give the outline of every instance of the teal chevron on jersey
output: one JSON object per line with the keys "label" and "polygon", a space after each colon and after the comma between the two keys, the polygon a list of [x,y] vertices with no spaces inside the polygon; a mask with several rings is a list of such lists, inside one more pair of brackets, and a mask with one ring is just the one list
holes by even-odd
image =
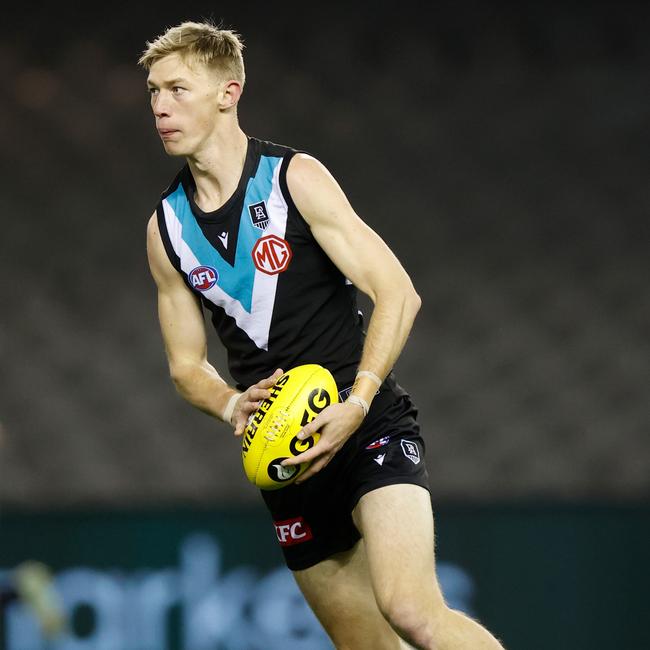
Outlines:
{"label": "teal chevron on jersey", "polygon": [[273,188],[273,176],[277,165],[281,163],[282,158],[262,156],[255,176],[249,180],[242,210],[234,267],[224,260],[203,234],[193,215],[189,202],[181,184],[167,199],[182,227],[182,239],[201,265],[211,266],[217,269],[219,276],[219,286],[229,296],[238,301],[249,314],[252,309],[253,289],[256,271],[251,254],[253,248],[256,242],[263,234],[259,229],[254,227],[248,217],[247,205],[260,201],[268,201]]}
{"label": "teal chevron on jersey", "polygon": [[[237,186],[230,198],[215,210],[206,212],[195,202],[196,182],[187,163],[164,192],[155,211],[162,242],[172,266],[180,273],[203,309],[209,312],[211,321],[228,353],[228,368],[239,388],[248,387],[279,368],[311,362],[315,359],[330,370],[341,385],[351,385],[359,363],[364,337],[357,314],[355,292],[313,236],[308,225],[292,200],[287,183],[291,160],[298,152],[288,147],[249,137],[246,155]],[[201,266],[215,269],[213,275]]]}
{"label": "teal chevron on jersey", "polygon": [[[167,199],[182,227],[182,239],[201,265],[211,266],[217,269],[219,276],[219,287],[232,298],[238,300],[247,312],[251,312],[253,281],[254,283],[255,268],[251,260],[249,265],[243,259],[241,264],[237,265],[236,272],[221,256],[205,237],[192,214],[191,208],[182,186],[180,184],[176,191],[170,195]],[[238,258],[240,254],[238,242]],[[250,250],[248,255],[250,259]]]}
{"label": "teal chevron on jersey", "polygon": [[[287,206],[280,183],[280,176],[283,160],[283,156],[261,155],[255,161],[253,148],[247,155],[247,163],[251,166],[247,179],[242,175],[234,204],[220,213],[227,217],[207,218],[210,228],[199,220],[207,217],[197,215],[191,192],[191,177],[184,183],[180,175],[161,202],[165,231],[175,256],[178,270],[188,279],[195,268],[202,266],[214,268],[218,277],[217,282],[200,290],[201,298],[215,315],[213,308],[223,310],[259,349],[267,350],[276,297],[278,280],[277,275],[264,273],[256,267],[252,254],[258,240],[266,234],[284,238],[287,224]],[[248,205],[264,201],[270,219],[265,232],[256,228],[251,221]],[[216,247],[212,237],[219,237],[220,227],[238,239],[230,243],[232,256],[223,257],[223,249]]]}
{"label": "teal chevron on jersey", "polygon": [[255,176],[249,180],[246,192],[242,217],[247,216],[247,206],[261,201],[268,201],[272,191],[274,174],[277,167],[281,162],[282,158],[261,155],[259,165]]}
{"label": "teal chevron on jersey", "polygon": [[[282,162],[282,158],[275,157],[261,156],[258,168],[255,176],[249,180],[246,190],[241,212],[235,264],[235,271],[238,276],[241,269],[246,269],[246,274],[251,273],[253,278],[256,271],[251,253],[256,242],[264,233],[258,228],[254,227],[249,216],[248,205],[262,201],[268,202],[273,189],[273,179],[276,168]],[[242,301],[243,306],[250,312],[250,306],[246,307]]]}

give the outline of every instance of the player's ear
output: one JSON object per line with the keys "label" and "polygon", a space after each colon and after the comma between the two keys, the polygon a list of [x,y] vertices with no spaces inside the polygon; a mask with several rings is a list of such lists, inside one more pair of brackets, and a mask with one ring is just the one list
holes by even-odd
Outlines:
{"label": "player's ear", "polygon": [[228,80],[222,86],[220,94],[220,109],[225,110],[231,108],[237,105],[243,91],[242,84],[236,80]]}

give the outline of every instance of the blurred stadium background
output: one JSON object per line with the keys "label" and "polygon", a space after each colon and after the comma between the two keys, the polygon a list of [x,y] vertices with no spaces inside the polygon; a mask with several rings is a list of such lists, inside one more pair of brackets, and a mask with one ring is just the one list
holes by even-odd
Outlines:
{"label": "blurred stadium background", "polygon": [[[142,73],[135,63],[146,41],[180,20],[213,17],[239,30],[246,40],[247,83],[239,114],[247,133],[307,150],[332,169],[361,215],[385,238],[409,271],[425,303],[397,371],[420,407],[438,529],[441,575],[448,598],[485,621],[511,650],[648,649],[650,636],[646,622],[650,497],[650,298],[648,293],[650,132],[650,10],[646,3],[463,2],[345,5],[164,3],[11,7],[6,11],[0,57],[1,216],[0,411],[4,442],[0,460],[0,572],[31,556],[52,565],[72,619],[68,637],[47,646],[26,614],[16,606],[0,622],[0,647],[9,650],[228,650],[323,649],[329,647],[282,567],[269,519],[241,471],[237,440],[175,395],[167,374],[156,318],[155,296],[144,253],[145,222],[180,162],[166,158],[155,134]],[[224,369],[215,340],[212,359]]]}

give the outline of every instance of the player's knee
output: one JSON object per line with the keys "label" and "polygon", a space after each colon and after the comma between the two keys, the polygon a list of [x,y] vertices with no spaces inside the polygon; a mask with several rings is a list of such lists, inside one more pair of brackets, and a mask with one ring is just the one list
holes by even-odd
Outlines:
{"label": "player's knee", "polygon": [[447,608],[443,601],[432,607],[426,605],[423,601],[419,600],[411,594],[406,594],[402,592],[394,592],[389,594],[378,595],[377,600],[382,615],[399,635],[420,647],[432,650],[438,648],[438,640],[441,635],[441,631],[445,624]]}
{"label": "player's knee", "polygon": [[434,618],[419,604],[408,598],[403,599],[398,596],[391,596],[378,599],[379,608],[383,616],[398,634],[412,643],[416,643],[418,647],[427,648],[435,648],[436,626]]}

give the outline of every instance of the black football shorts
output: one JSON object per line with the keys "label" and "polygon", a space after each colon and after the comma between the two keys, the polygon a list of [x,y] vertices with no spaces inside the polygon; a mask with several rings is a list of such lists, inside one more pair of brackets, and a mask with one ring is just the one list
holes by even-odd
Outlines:
{"label": "black football shorts", "polygon": [[292,570],[306,569],[335,554],[352,548],[361,536],[352,519],[352,511],[361,497],[374,489],[395,484],[413,484],[429,489],[424,457],[425,450],[416,419],[417,411],[408,395],[391,378],[386,381],[373,401],[370,412],[359,429],[354,433],[325,468],[300,485],[291,485],[278,490],[262,491],[263,497],[271,513],[278,541],[282,549],[288,567]]}

